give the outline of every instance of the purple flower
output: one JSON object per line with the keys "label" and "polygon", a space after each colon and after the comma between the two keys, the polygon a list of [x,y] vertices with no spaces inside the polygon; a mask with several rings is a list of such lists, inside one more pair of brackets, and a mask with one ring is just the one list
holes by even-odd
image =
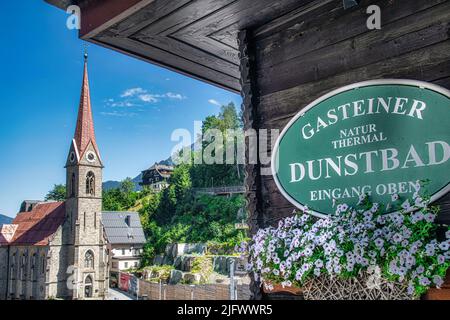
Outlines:
{"label": "purple flower", "polygon": [[320,268],[315,268],[314,270],[314,274],[317,278],[318,277],[321,275],[321,271]]}
{"label": "purple flower", "polygon": [[373,213],[377,212],[379,208],[379,204],[377,203],[375,203],[371,206],[373,207],[369,210]]}
{"label": "purple flower", "polygon": [[440,288],[444,282],[442,278],[443,277],[437,276],[439,275],[434,275],[433,278],[433,283],[437,286],[435,287]]}
{"label": "purple flower", "polygon": [[431,244],[427,244],[425,248],[426,252],[424,253],[428,256],[433,256],[435,253],[435,246]]}
{"label": "purple flower", "polygon": [[445,256],[441,255],[438,255],[437,260],[439,264],[444,264],[445,262]]}
{"label": "purple flower", "polygon": [[411,204],[410,206],[409,200],[406,200],[401,206],[404,210],[409,211],[411,208]]}
{"label": "purple flower", "polygon": [[392,238],[395,243],[398,243],[402,241],[403,239],[403,237],[398,233],[397,233],[392,237],[394,238]]}
{"label": "purple flower", "polygon": [[408,285],[407,292],[409,295],[413,295],[415,293],[415,289],[412,283],[411,283]]}
{"label": "purple flower", "polygon": [[399,195],[397,194],[392,194],[391,197],[392,202],[394,202],[398,200],[399,200]]}
{"label": "purple flower", "polygon": [[439,244],[439,248],[444,251],[450,250],[449,249],[450,244],[450,240],[448,240]]}
{"label": "purple flower", "polygon": [[316,263],[314,263],[317,268],[322,268],[323,266],[324,265],[322,260],[319,259],[314,262]]}
{"label": "purple flower", "polygon": [[428,286],[432,283],[431,282],[427,277],[422,276],[421,278],[420,276],[419,283],[420,285],[424,286]]}
{"label": "purple flower", "polygon": [[384,240],[380,238],[378,238],[374,241],[375,243],[375,245],[379,248],[383,247],[384,243]]}
{"label": "purple flower", "polygon": [[421,265],[419,266],[418,266],[416,270],[417,274],[422,274],[425,270],[425,268]]}
{"label": "purple flower", "polygon": [[426,213],[424,217],[426,222],[430,223],[434,222],[435,218],[435,215],[431,213]]}
{"label": "purple flower", "polygon": [[361,205],[364,201],[366,198],[366,194],[361,194],[360,193],[359,198],[357,205]]}

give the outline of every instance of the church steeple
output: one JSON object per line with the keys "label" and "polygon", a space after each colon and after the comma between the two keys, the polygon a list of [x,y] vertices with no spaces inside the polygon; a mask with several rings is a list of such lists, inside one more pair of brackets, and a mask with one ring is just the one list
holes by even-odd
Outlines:
{"label": "church steeple", "polygon": [[82,157],[90,143],[92,143],[93,147],[99,156],[100,156],[96,141],[94,127],[90,97],[90,93],[88,75],[87,59],[88,57],[86,52],[84,55],[84,71],[81,92],[77,123],[74,138],[75,143],[80,156]]}

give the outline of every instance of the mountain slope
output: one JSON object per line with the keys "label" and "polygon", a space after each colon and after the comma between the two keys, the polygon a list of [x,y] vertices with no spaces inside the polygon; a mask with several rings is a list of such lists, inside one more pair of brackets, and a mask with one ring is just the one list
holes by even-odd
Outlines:
{"label": "mountain slope", "polygon": [[[108,190],[118,188],[120,187],[120,181],[107,181],[103,183],[103,190],[107,191]],[[135,191],[142,191],[142,187],[138,184],[142,181],[142,173],[141,173],[134,178],[132,180],[135,185]],[[171,157],[167,159],[159,162],[158,164],[161,165],[165,165],[172,166],[173,164],[172,158]]]}
{"label": "mountain slope", "polygon": [[6,224],[10,224],[13,220],[13,219],[7,216],[3,215],[0,214],[0,225]]}

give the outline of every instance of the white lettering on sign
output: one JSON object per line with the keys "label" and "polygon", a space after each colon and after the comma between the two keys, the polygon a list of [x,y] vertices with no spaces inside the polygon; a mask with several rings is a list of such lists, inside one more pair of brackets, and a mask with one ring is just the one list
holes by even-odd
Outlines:
{"label": "white lettering on sign", "polygon": [[419,100],[400,97],[390,97],[386,98],[378,97],[364,100],[359,100],[339,106],[328,110],[327,114],[322,117],[317,117],[315,123],[307,123],[302,128],[302,137],[307,140],[311,138],[322,130],[343,120],[366,115],[371,115],[383,113],[401,115],[413,117],[423,121],[423,112],[426,110],[427,106],[425,102]]}
{"label": "white lettering on sign", "polygon": [[401,156],[396,148],[390,148],[370,151],[357,154],[350,154],[333,158],[329,158],[310,160],[303,163],[293,163],[289,164],[291,172],[291,183],[297,183],[307,178],[313,181],[321,179],[328,179],[333,176],[351,176],[356,174],[361,170],[365,173],[374,173],[376,168],[380,171],[389,171],[399,169],[407,169],[413,167],[433,166],[445,164],[450,158],[450,145],[444,141],[434,141],[426,143],[427,147],[427,153],[420,155],[415,146],[411,145],[407,154]]}

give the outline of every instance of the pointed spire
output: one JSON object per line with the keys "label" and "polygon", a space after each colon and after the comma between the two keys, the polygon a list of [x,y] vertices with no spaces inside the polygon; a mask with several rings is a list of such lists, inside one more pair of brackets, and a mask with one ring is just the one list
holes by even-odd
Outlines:
{"label": "pointed spire", "polygon": [[74,137],[80,156],[82,156],[86,150],[86,149],[91,141],[93,145],[98,155],[99,153],[98,148],[96,142],[95,136],[94,125],[91,106],[89,85],[88,74],[87,61],[88,56],[85,50],[84,59],[84,71],[83,78],[80,101],[76,128]]}

